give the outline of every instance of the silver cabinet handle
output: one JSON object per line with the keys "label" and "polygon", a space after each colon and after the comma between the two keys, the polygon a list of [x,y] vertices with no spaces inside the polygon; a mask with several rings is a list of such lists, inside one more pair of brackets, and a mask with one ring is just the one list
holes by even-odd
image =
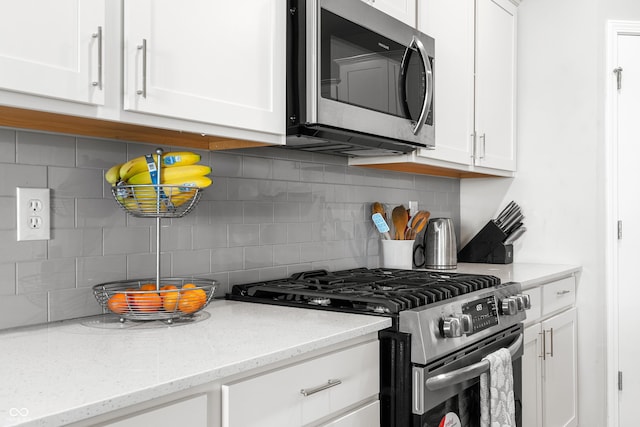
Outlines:
{"label": "silver cabinet handle", "polygon": [[103,33],[102,26],[98,26],[97,32],[92,34],[92,38],[97,39],[98,49],[98,80],[92,82],[92,86],[97,86],[101,91],[103,88]]}
{"label": "silver cabinet handle", "polygon": [[301,389],[299,393],[306,397],[335,386],[339,385],[343,382],[342,381],[338,379],[330,379],[327,383],[316,387],[305,389]]}
{"label": "silver cabinet handle", "polygon": [[137,46],[137,49],[141,51],[142,55],[142,89],[137,89],[136,93],[146,99],[147,91],[147,40],[143,38],[142,44]]}
{"label": "silver cabinet handle", "polygon": [[543,361],[546,360],[546,338],[544,330],[543,332],[537,334],[542,336],[542,353],[539,357],[543,359]]}
{"label": "silver cabinet handle", "polygon": [[557,292],[557,295],[560,296],[567,294],[571,292],[570,290],[562,290]]}
{"label": "silver cabinet handle", "polygon": [[[490,362],[487,360],[483,360],[473,364],[456,370],[429,378],[425,382],[425,384],[428,389],[433,391],[450,386],[478,377],[484,372],[489,370],[490,366]],[[512,356],[515,356],[522,346],[523,342],[523,336],[521,333],[511,344],[507,349]]]}
{"label": "silver cabinet handle", "polygon": [[481,142],[482,151],[480,152],[482,153],[479,157],[479,159],[483,159],[485,158],[486,150],[486,137],[485,133],[484,133],[480,135],[479,138]]}
{"label": "silver cabinet handle", "polygon": [[550,328],[549,332],[550,336],[550,352],[548,353],[550,357],[553,357],[553,352],[554,354],[553,347],[554,343],[553,334],[553,328]]}

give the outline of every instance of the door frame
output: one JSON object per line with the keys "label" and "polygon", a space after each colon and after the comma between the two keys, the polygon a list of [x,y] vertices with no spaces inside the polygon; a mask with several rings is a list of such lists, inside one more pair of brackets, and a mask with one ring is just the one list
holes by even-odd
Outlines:
{"label": "door frame", "polygon": [[619,278],[617,267],[619,256],[618,251],[617,222],[619,217],[618,206],[618,177],[617,158],[618,154],[617,101],[617,86],[616,77],[612,70],[618,66],[618,60],[617,37],[623,35],[629,35],[640,36],[640,21],[629,21],[609,20],[607,24],[607,50],[606,67],[604,71],[606,99],[605,114],[605,149],[606,205],[605,209],[606,223],[605,273],[607,285],[607,361],[606,365],[607,413],[607,426],[618,427],[619,423],[619,395],[618,386],[619,356],[618,347],[619,343],[618,334],[619,323],[617,315]]}

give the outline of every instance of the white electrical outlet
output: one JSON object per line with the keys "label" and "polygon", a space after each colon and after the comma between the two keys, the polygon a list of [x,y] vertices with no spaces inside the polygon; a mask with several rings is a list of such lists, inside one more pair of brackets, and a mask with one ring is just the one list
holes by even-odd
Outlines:
{"label": "white electrical outlet", "polygon": [[415,215],[418,211],[418,201],[409,201],[409,211],[411,215]]}
{"label": "white electrical outlet", "polygon": [[17,241],[34,240],[50,240],[50,188],[32,188],[16,187],[17,211]]}

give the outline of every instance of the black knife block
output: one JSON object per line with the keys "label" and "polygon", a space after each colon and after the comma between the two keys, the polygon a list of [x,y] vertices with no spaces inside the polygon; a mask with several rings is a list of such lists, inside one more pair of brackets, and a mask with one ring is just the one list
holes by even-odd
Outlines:
{"label": "black knife block", "polygon": [[502,242],[507,238],[507,234],[498,226],[495,220],[491,220],[458,252],[457,257],[458,262],[482,263],[505,264],[513,263],[513,246],[510,244],[506,245]]}

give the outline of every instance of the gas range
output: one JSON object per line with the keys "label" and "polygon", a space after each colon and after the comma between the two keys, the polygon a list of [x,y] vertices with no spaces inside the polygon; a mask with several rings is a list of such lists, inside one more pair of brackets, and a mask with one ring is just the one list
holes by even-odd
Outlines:
{"label": "gas range", "polygon": [[[237,285],[233,286],[226,298],[235,300],[389,317],[393,320],[392,327],[379,333],[381,369],[381,426],[422,425],[434,399],[434,390],[423,390],[423,381],[416,381],[464,360],[477,362],[498,344],[517,343],[514,355],[521,355],[522,322],[530,305],[529,296],[523,294],[519,283],[503,283],[495,276],[424,270],[404,270],[380,268],[358,268],[338,271],[315,270],[298,273],[287,278]],[[453,393],[457,386],[446,386],[444,395]],[[432,380],[441,383],[440,379]]]}

